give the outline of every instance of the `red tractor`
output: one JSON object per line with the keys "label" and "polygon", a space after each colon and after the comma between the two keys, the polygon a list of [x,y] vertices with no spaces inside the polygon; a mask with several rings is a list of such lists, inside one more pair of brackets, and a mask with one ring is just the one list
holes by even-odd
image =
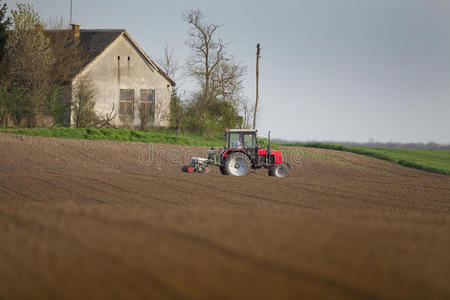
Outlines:
{"label": "red tractor", "polygon": [[245,129],[227,129],[225,133],[226,139],[225,149],[217,149],[212,147],[207,158],[193,157],[191,164],[182,168],[183,171],[191,173],[195,172],[204,173],[208,173],[213,165],[219,166],[220,170],[223,175],[243,176],[248,175],[251,169],[267,168],[269,176],[283,177],[287,176],[290,170],[289,164],[284,161],[281,151],[277,150],[271,150],[270,143],[270,134],[269,132],[268,144],[267,148],[260,148],[256,136],[257,130]]}

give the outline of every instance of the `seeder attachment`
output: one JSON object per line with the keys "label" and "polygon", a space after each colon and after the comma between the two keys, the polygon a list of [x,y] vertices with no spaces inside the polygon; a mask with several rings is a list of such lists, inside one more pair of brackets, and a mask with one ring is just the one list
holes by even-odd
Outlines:
{"label": "seeder attachment", "polygon": [[192,173],[196,172],[201,173],[209,173],[211,169],[208,158],[192,157],[192,161],[190,165],[184,166],[182,167],[182,171],[185,172]]}

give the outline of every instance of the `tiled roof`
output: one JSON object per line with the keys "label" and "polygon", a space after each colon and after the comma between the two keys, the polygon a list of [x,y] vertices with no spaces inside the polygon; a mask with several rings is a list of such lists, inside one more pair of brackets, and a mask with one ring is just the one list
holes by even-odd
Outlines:
{"label": "tiled roof", "polygon": [[87,56],[86,65],[88,64],[96,57],[101,53],[118,37],[126,30],[122,29],[80,29],[80,37],[78,43],[86,52]]}

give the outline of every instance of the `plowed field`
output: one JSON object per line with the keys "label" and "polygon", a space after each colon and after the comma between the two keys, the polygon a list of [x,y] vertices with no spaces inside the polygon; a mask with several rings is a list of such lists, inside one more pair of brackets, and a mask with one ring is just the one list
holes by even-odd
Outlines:
{"label": "plowed field", "polygon": [[215,299],[219,298],[262,299],[341,299],[450,299],[450,176],[429,173],[354,154],[317,149],[291,148],[289,159],[294,167],[289,177],[282,179],[268,177],[264,169],[243,178],[223,176],[215,169],[209,174],[189,174],[181,172],[181,167],[189,156],[206,154],[209,148],[101,141],[58,139],[0,134],[0,299],[109,299],[116,298],[165,299]]}

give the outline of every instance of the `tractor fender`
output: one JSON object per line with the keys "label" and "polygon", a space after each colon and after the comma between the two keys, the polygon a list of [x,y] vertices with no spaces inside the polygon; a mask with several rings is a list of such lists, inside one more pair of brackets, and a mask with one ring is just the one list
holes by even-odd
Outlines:
{"label": "tractor fender", "polygon": [[[280,163],[284,163],[283,162],[282,154],[280,150],[271,150],[270,154],[273,158],[272,162],[276,164]],[[258,149],[257,151],[257,155],[260,156],[267,155],[267,149]]]}
{"label": "tractor fender", "polygon": [[231,153],[236,152],[241,152],[247,155],[247,152],[243,149],[227,149],[223,151],[222,156],[223,158],[227,158]]}
{"label": "tractor fender", "polygon": [[280,150],[272,150],[270,154],[274,157],[274,163],[276,164],[283,163],[283,161],[282,154]]}

